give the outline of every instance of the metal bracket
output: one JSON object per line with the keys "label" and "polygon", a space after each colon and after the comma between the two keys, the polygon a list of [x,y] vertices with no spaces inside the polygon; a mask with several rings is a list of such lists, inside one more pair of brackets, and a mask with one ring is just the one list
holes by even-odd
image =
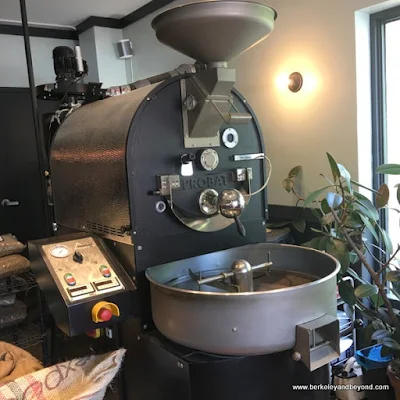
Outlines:
{"label": "metal bracket", "polygon": [[158,185],[158,194],[162,195],[163,196],[170,196],[173,189],[179,189],[180,187],[180,179],[179,175],[159,175],[158,177],[157,175]]}
{"label": "metal bracket", "polygon": [[[220,134],[217,129],[214,136],[196,137],[190,137],[189,126],[189,120],[188,111],[182,104],[182,116],[184,136],[184,147],[187,148],[215,147],[220,147]],[[186,80],[182,79],[180,82],[181,96],[183,102],[187,96],[186,84]]]}
{"label": "metal bracket", "polygon": [[340,345],[339,322],[336,317],[329,315],[324,316],[309,322],[302,324],[296,326],[296,341],[293,358],[297,361],[301,361],[307,366],[310,371],[314,371],[322,366],[327,364],[340,356]]}

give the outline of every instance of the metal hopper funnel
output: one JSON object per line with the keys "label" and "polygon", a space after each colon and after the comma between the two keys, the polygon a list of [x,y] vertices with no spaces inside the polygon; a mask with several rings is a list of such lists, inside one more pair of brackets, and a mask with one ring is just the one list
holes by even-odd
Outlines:
{"label": "metal hopper funnel", "polygon": [[251,115],[247,113],[239,113],[233,102],[231,91],[235,82],[235,70],[227,68],[227,63],[264,39],[272,32],[277,14],[273,9],[263,4],[245,1],[223,0],[225,1],[207,1],[179,6],[166,11],[159,15],[152,21],[152,25],[160,42],[188,56],[205,65],[205,70],[181,81],[182,112],[185,148],[216,147],[220,145],[219,131],[223,123],[230,124],[246,124],[252,119]]}
{"label": "metal hopper funnel", "polygon": [[196,60],[206,64],[228,62],[266,38],[273,30],[277,12],[264,4],[244,1],[206,1],[176,7],[161,14],[153,20],[152,25],[160,42]]}

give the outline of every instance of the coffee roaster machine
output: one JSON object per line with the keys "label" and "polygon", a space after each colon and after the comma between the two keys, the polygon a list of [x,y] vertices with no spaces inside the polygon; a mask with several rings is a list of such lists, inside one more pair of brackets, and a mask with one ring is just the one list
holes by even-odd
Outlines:
{"label": "coffee roaster machine", "polygon": [[267,37],[273,30],[277,12],[262,4],[239,1],[213,1],[176,7],[157,16],[152,23],[159,41],[198,61],[194,65],[183,66],[174,71],[132,84],[128,93],[82,105],[68,114],[55,134],[50,151],[51,190],[58,232],[55,237],[30,243],[33,268],[58,326],[70,336],[96,331],[100,328],[118,326],[122,345],[128,349],[123,368],[123,398],[156,400],[167,399],[252,399],[327,398],[328,392],[294,391],[291,385],[329,383],[328,364],[339,355],[339,325],[336,315],[336,276],[340,264],[329,255],[300,247],[266,243],[268,160],[256,116],[246,100],[234,87],[235,71],[227,66],[228,62]]}

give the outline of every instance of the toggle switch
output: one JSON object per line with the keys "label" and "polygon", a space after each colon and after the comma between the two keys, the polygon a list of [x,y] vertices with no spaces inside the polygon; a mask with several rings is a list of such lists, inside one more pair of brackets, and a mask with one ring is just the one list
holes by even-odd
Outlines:
{"label": "toggle switch", "polygon": [[181,175],[184,176],[192,176],[193,174],[193,162],[194,162],[196,158],[195,154],[191,153],[187,154],[182,155],[180,160],[181,162]]}
{"label": "toggle switch", "polygon": [[102,336],[101,331],[101,329],[95,329],[92,331],[90,331],[86,333],[86,335],[95,339],[97,339],[101,337]]}
{"label": "toggle switch", "polygon": [[96,323],[107,322],[111,320],[112,316],[120,316],[120,311],[117,305],[116,304],[104,301],[102,301],[95,304],[92,309],[92,320]]}
{"label": "toggle switch", "polygon": [[111,272],[109,268],[105,265],[101,265],[99,269],[102,275],[107,278],[110,277],[111,277]]}
{"label": "toggle switch", "polygon": [[76,281],[74,277],[71,273],[68,273],[64,275],[64,279],[68,285],[68,286],[72,286],[76,285]]}

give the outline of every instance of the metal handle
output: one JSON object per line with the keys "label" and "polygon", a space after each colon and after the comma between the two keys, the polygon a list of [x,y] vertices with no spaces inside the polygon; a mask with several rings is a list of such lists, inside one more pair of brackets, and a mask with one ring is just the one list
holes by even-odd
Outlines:
{"label": "metal handle", "polygon": [[12,201],[8,199],[3,199],[0,204],[2,205],[0,206],[6,207],[15,206],[19,206],[19,201]]}
{"label": "metal handle", "polygon": [[237,215],[236,217],[235,215],[234,219],[236,223],[238,232],[242,237],[246,237],[246,230],[244,226]]}
{"label": "metal handle", "polygon": [[[234,276],[234,272],[226,272],[228,273],[223,273],[216,276],[214,276],[202,279],[195,279],[198,285],[201,285],[209,283],[228,278]],[[257,265],[251,267],[252,271],[254,271],[270,267],[272,264],[272,262],[268,262]],[[189,268],[189,273],[192,272]],[[195,276],[194,273],[193,276]]]}

